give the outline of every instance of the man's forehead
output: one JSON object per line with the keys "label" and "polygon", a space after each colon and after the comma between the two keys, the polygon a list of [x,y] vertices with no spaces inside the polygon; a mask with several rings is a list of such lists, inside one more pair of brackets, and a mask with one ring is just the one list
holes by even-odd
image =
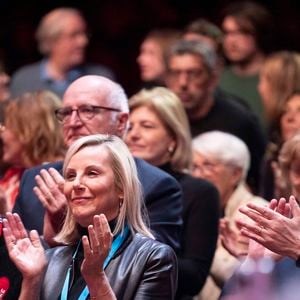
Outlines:
{"label": "man's forehead", "polygon": [[66,92],[66,93],[63,98],[63,106],[77,106],[85,104],[94,105],[106,106],[108,103],[107,97],[107,93],[101,92],[101,91],[81,90],[83,91],[75,90],[77,91],[72,91]]}

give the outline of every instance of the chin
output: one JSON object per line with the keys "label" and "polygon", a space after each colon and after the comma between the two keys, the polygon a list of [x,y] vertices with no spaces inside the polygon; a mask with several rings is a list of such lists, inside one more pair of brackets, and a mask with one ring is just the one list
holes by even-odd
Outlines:
{"label": "chin", "polygon": [[93,225],[93,217],[94,215],[90,216],[92,215],[82,215],[82,214],[80,215],[74,214],[74,219],[75,217],[76,223],[77,223],[82,227],[86,228],[90,225]]}

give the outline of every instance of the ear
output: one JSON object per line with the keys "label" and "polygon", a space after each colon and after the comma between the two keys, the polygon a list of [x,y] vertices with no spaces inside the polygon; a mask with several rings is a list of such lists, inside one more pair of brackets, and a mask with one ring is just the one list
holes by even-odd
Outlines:
{"label": "ear", "polygon": [[129,115],[130,114],[125,112],[121,112],[118,114],[117,121],[117,128],[118,136],[122,138],[123,138],[126,132],[127,128],[128,121]]}

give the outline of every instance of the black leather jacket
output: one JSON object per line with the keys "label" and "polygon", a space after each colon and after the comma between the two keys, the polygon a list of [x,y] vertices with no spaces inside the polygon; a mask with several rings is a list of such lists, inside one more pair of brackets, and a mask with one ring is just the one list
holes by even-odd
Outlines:
{"label": "black leather jacket", "polygon": [[[177,263],[176,256],[173,250],[168,246],[139,234],[136,234],[128,238],[110,262],[105,270],[107,276],[111,286],[117,298],[126,300],[133,299],[160,299],[169,300],[174,299],[177,286]],[[58,299],[62,290],[68,267],[70,264],[74,247],[68,246],[52,248],[47,251],[49,262],[43,283],[41,299],[49,300]]]}

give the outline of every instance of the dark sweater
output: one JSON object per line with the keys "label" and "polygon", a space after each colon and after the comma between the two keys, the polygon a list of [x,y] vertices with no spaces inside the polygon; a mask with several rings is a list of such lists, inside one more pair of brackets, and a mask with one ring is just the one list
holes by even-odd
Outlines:
{"label": "dark sweater", "polygon": [[176,299],[190,299],[201,290],[209,273],[215,250],[218,234],[218,226],[220,210],[220,202],[218,193],[215,187],[210,183],[204,180],[196,178],[186,174],[172,171],[168,164],[160,167],[165,171],[175,177],[181,186],[183,193],[183,229],[180,238],[181,249],[178,255],[178,287]]}
{"label": "dark sweater", "polygon": [[191,131],[193,138],[202,133],[214,130],[218,130],[233,134],[245,142],[249,149],[251,157],[251,164],[247,180],[248,183],[255,193],[258,189],[260,178],[260,168],[266,146],[266,140],[261,126],[256,116],[248,109],[241,104],[228,98],[225,93],[219,93],[215,95],[215,101],[211,109],[206,116],[200,119],[190,120]]}

